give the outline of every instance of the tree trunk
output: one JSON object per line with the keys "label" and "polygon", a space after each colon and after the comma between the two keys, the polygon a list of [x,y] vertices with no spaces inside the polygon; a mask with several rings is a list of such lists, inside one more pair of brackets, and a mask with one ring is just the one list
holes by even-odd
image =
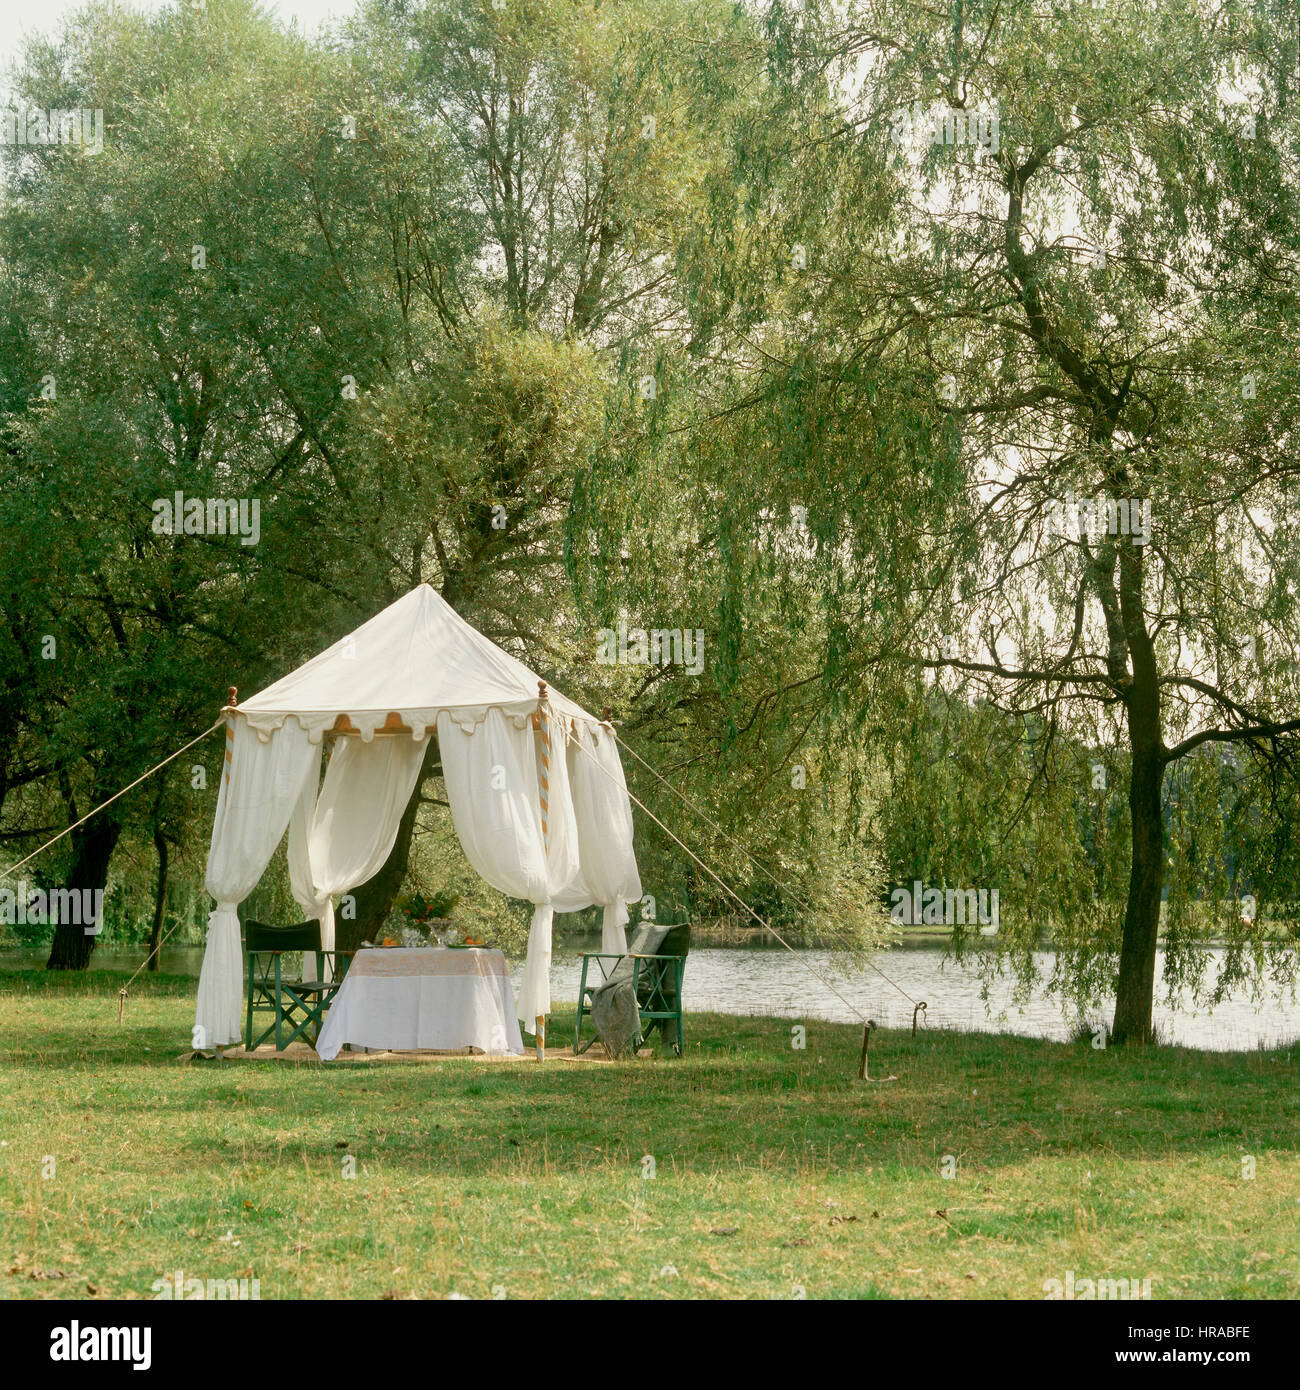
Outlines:
{"label": "tree trunk", "polygon": [[440,767],[436,736],[430,738],[415,789],[401,819],[395,843],[384,864],[375,876],[355,890],[356,916],[350,919],[337,913],[335,928],[336,950],[355,951],[364,940],[375,940],[389,914],[406,875],[412,838],[424,784]]}
{"label": "tree trunk", "polygon": [[1162,739],[1158,673],[1153,645],[1139,617],[1140,563],[1126,554],[1121,559],[1123,579],[1121,594],[1134,674],[1125,700],[1131,750],[1130,804],[1132,847],[1129,889],[1124,922],[1112,1039],[1118,1045],[1151,1043],[1155,971],[1164,871],[1163,822],[1161,795],[1165,763]]}
{"label": "tree trunk", "polygon": [[1161,801],[1163,760],[1150,750],[1134,754],[1129,796],[1132,825],[1132,853],[1129,888],[1124,923],[1112,1040],[1118,1045],[1153,1042],[1152,1021],[1156,961],[1164,871],[1163,827]]}
{"label": "tree trunk", "polygon": [[154,840],[158,861],[155,900],[147,966],[150,972],[159,970],[159,960],[168,878],[168,852],[166,840],[161,825],[154,824]]}
{"label": "tree trunk", "polygon": [[[1128,544],[1119,549],[1119,617],[1132,668],[1124,700],[1131,752],[1130,805],[1132,847],[1129,888],[1123,930],[1112,1039],[1116,1045],[1152,1043],[1152,1011],[1164,869],[1162,786],[1165,765],[1158,666],[1155,647],[1147,627],[1143,601],[1143,555],[1136,546]],[[1107,479],[1108,484],[1125,487],[1128,480],[1123,474]],[[1106,616],[1115,643],[1113,616]]]}
{"label": "tree trunk", "polygon": [[[65,884],[71,892],[101,894],[106,884],[110,862],[122,829],[121,824],[101,815],[72,833],[73,859]],[[56,927],[47,969],[64,970],[82,970],[88,966],[97,937],[94,930],[88,930],[89,923],[63,920]],[[94,927],[103,928],[101,919]]]}

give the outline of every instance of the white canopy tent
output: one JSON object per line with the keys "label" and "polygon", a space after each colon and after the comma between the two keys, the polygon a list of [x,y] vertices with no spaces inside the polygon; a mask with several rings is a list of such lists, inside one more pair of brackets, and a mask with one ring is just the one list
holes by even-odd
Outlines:
{"label": "white canopy tent", "polygon": [[[323,949],[334,947],[334,899],[374,877],[391,851],[431,736],[436,733],[455,828],[469,862],[493,888],[535,904],[516,1012],[529,1031],[550,1009],[549,976],[553,912],[603,906],[603,950],[626,951],[627,904],[642,893],[633,847],[631,807],[612,729],[540,681],[534,673],[470,626],[430,587],[422,584],[333,646],[249,700],[228,706],[225,757],[205,882],[213,900],[197,1001],[195,1045],[206,1048],[237,1042],[241,1035],[243,971],[237,906],[255,887],[287,829],[291,891],[307,916],[321,920]],[[334,747],[321,779],[322,748],[328,735]]]}

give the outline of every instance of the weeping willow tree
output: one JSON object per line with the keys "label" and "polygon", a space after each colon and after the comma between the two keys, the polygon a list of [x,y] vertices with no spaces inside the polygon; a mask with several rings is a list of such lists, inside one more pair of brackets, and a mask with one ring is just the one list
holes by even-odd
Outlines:
{"label": "weeping willow tree", "polygon": [[[761,568],[738,557],[762,550],[764,527],[806,525],[807,539],[775,557],[808,606],[803,633],[816,656],[784,671],[783,689],[814,678],[828,717],[846,717],[881,748],[906,746],[913,714],[925,699],[960,702],[993,715],[1013,762],[975,761],[956,776],[977,783],[1019,774],[1023,823],[979,847],[948,842],[965,794],[936,809],[950,863],[932,862],[935,874],[976,874],[1012,908],[1007,944],[1024,971],[1049,917],[1064,958],[1057,984],[1080,998],[1115,992],[1114,1040],[1148,1040],[1163,915],[1169,988],[1203,980],[1208,934],[1228,939],[1230,973],[1260,985],[1294,971],[1288,906],[1296,893],[1290,825],[1300,718],[1296,433],[1300,380],[1295,354],[1300,241],[1295,15],[1280,2],[1217,6],[1204,0],[1063,7],[972,1],[922,9],[890,0],[841,7],[773,5],[767,13],[766,119],[728,132],[737,157],[691,252],[695,347],[674,363],[684,418],[661,427],[689,431],[691,445],[666,452],[692,499],[699,546],[726,573],[718,645],[734,650],[762,598]],[[895,765],[903,784],[943,795],[934,775]],[[942,748],[944,724],[929,721],[925,746]]]}
{"label": "weeping willow tree", "polygon": [[[811,575],[791,571],[780,528],[765,525],[750,546],[738,536],[719,540],[698,497],[680,490],[680,460],[660,441],[637,461],[618,496],[618,508],[630,521],[620,550],[608,557],[574,518],[585,543],[571,550],[580,599],[606,628],[694,632],[698,662],[624,665],[617,670],[620,727],[629,786],[650,812],[639,820],[640,876],[659,909],[725,923],[762,938],[759,918],[785,932],[854,952],[881,941],[886,927],[878,905],[883,884],[876,819],[884,776],[881,760],[829,714],[816,678],[810,679],[824,644]],[[636,452],[624,439],[617,466],[625,469]]]}

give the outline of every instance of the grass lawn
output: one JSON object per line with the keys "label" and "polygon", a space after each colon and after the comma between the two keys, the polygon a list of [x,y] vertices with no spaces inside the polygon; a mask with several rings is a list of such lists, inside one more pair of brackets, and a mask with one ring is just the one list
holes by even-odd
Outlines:
{"label": "grass lawn", "polygon": [[[311,1296],[806,1297],[1042,1298],[1045,1279],[1150,1278],[1152,1297],[1281,1298],[1300,1295],[1300,1089],[1291,1050],[1222,1055],[1167,1048],[1132,1054],[973,1033],[874,1034],[872,1073],[898,1077],[877,1085],[857,1081],[858,1029],[809,1022],[805,1050],[793,1049],[790,1020],[689,1016],[687,1056],[624,1063],[356,1062],[328,1069],[314,1063],[181,1063],[192,1023],[194,980],[140,979],[118,1025],[115,975],[0,974],[0,1295],[151,1298],[153,1281],[179,1268],[187,1278],[258,1278],[262,1299]],[[572,1013],[552,1017],[552,1041],[570,1036]]]}

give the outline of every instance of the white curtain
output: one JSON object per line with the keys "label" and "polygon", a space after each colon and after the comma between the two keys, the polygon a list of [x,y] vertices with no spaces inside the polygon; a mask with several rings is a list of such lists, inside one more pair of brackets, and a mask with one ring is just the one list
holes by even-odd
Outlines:
{"label": "white curtain", "polygon": [[217,904],[210,915],[196,1008],[195,1046],[205,1049],[237,1042],[242,1034],[243,966],[237,906],[255,887],[281,838],[319,754],[295,719],[286,720],[264,744],[242,718],[236,716],[228,723],[225,756],[205,880],[206,888]]}
{"label": "white curtain", "polygon": [[331,902],[327,895],[318,895],[312,873],[308,850],[310,835],[320,788],[320,757],[325,746],[323,739],[310,771],[304,781],[301,793],[292,813],[288,829],[287,861],[292,895],[308,917],[322,920],[322,946],[325,950],[323,919]]}
{"label": "white curtain", "polygon": [[633,845],[633,817],[615,737],[606,729],[580,724],[568,746],[568,771],[579,847],[580,881],[573,893],[558,895],[556,910],[573,910],[595,903],[603,906],[602,952],[626,953],[627,904],[643,896]]}
{"label": "white curtain", "polygon": [[562,724],[550,721],[552,746],[548,807],[549,850],[543,838],[539,792],[539,737],[527,722],[522,730],[495,708],[472,733],[467,733],[444,713],[438,715],[438,738],[446,788],[458,837],[471,865],[490,885],[513,897],[534,902],[527,957],[515,1010],[528,1031],[551,1007],[549,983],[553,918],[556,899],[574,897],[573,884],[580,883],[578,835],[570,792]]}
{"label": "white curtain", "polygon": [[[229,730],[205,884],[217,904],[210,917],[196,1013],[196,1043],[205,1048],[235,1043],[242,1033],[243,967],[237,907],[258,882],[288,825],[292,894],[308,916],[320,918],[324,950],[335,947],[333,898],[364,883],[379,870],[393,847],[403,813],[415,788],[428,740],[399,736],[340,740],[320,781],[321,748],[292,717],[264,741],[237,715]],[[627,904],[642,895],[632,842],[632,814],[616,743],[607,731],[551,718],[548,837],[543,836],[540,803],[540,734],[493,708],[470,734],[443,712],[437,721],[444,776],[456,830],[469,861],[487,882],[506,894],[535,904],[516,1012],[527,1028],[550,1011],[550,970],[554,911],[574,911],[595,903],[603,907],[602,950],[626,951]]]}
{"label": "white curtain", "polygon": [[308,915],[320,919],[323,950],[335,949],[334,897],[351,891],[373,877],[382,867],[394,845],[403,814],[416,787],[429,736],[418,739],[397,735],[376,737],[368,743],[354,737],[337,740],[318,794],[316,774],[307,778],[289,826],[288,859],[292,894]]}

